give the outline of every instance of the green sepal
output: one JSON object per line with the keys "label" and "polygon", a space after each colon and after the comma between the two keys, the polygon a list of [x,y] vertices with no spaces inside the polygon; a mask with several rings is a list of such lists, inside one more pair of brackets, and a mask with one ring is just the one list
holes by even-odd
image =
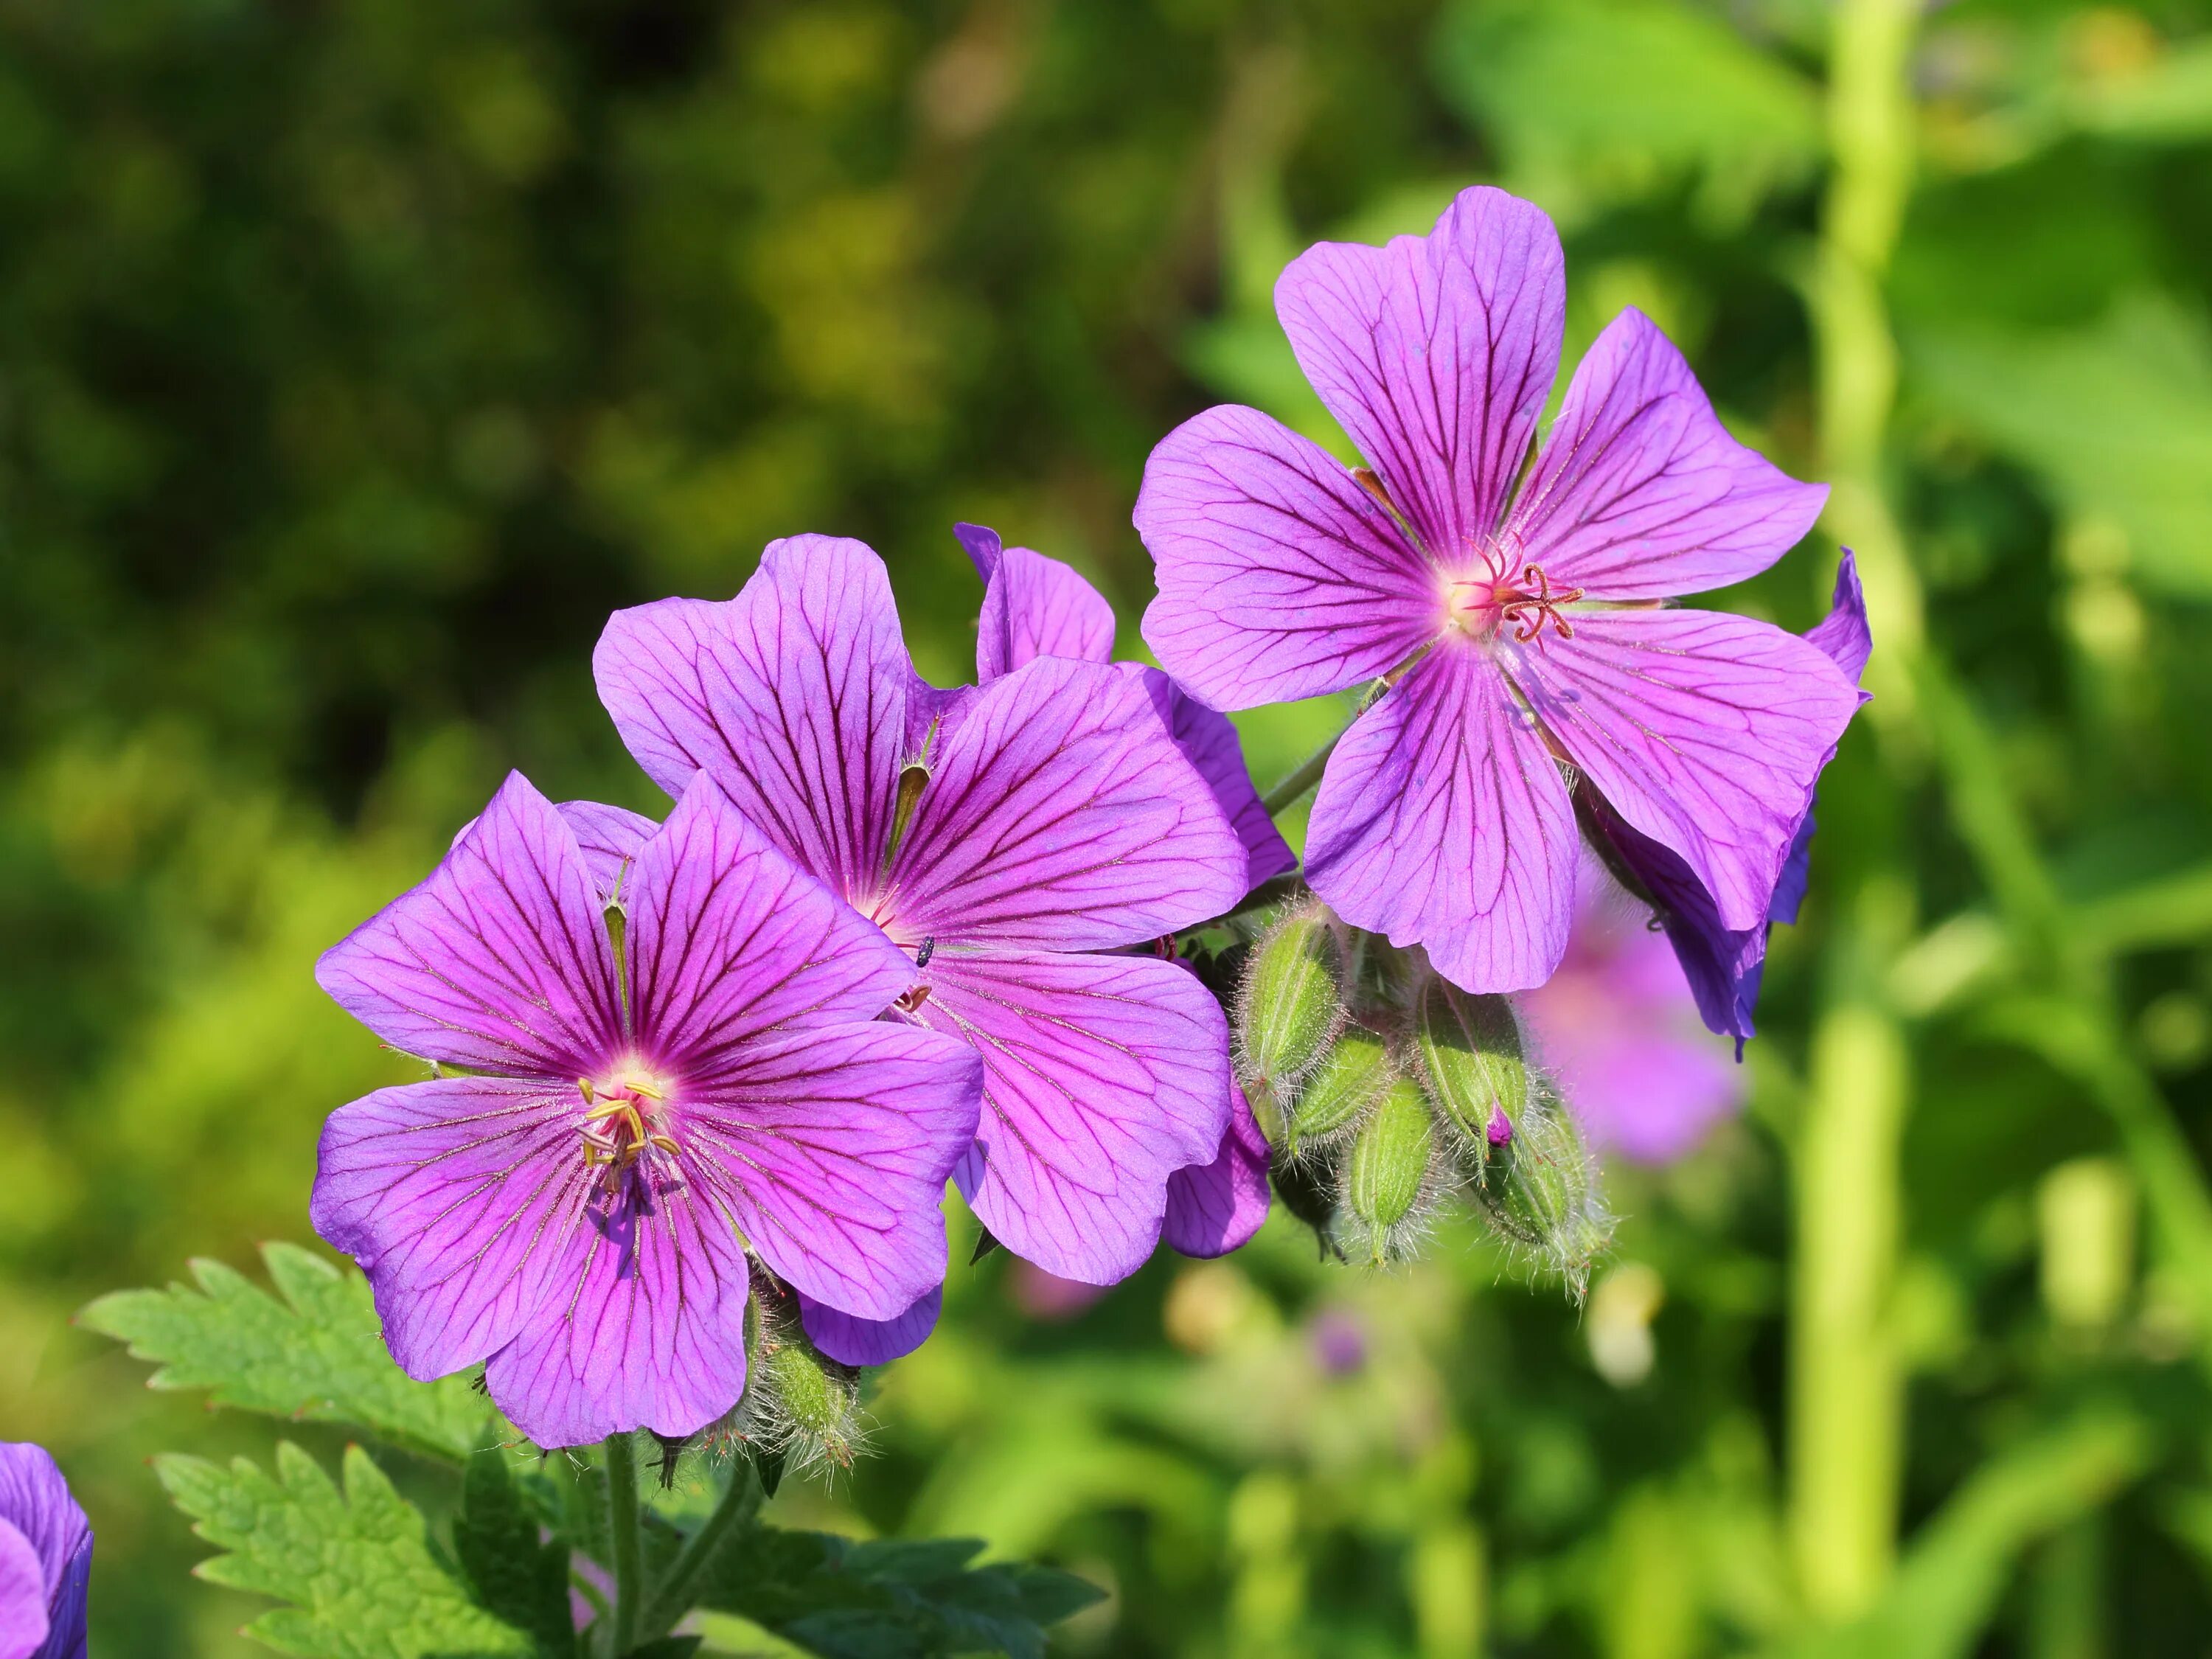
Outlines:
{"label": "green sepal", "polygon": [[1396,1069],[1385,1043],[1378,1035],[1358,1026],[1346,1026],[1303,1087],[1291,1117],[1288,1144],[1293,1153],[1343,1131],[1361,1121],[1396,1077]]}
{"label": "green sepal", "polygon": [[1416,1085],[1402,1078],[1389,1084],[1353,1142],[1347,1164],[1346,1204],[1370,1231],[1371,1257],[1380,1262],[1389,1252],[1390,1234],[1413,1214],[1426,1182],[1434,1150],[1434,1128],[1427,1103]]}
{"label": "green sepal", "polygon": [[1508,1127],[1517,1126],[1526,1111],[1529,1093],[1528,1071],[1522,1034],[1512,1008],[1503,996],[1471,994],[1433,974],[1422,985],[1414,1012],[1413,1054],[1416,1078],[1437,1112],[1450,1127],[1460,1158],[1480,1176],[1486,1168],[1493,1118],[1502,1115]]}
{"label": "green sepal", "polygon": [[1347,974],[1343,933],[1325,907],[1312,902],[1286,913],[1256,944],[1249,953],[1236,1020],[1239,1079],[1273,1085],[1279,1103],[1295,1082],[1322,1057],[1345,1021]]}

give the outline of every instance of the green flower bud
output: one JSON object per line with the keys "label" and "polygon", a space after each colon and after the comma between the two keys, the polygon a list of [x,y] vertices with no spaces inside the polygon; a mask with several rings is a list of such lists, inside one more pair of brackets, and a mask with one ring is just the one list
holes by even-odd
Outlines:
{"label": "green flower bud", "polygon": [[1289,1123],[1289,1148],[1294,1154],[1358,1122],[1398,1074],[1382,1038],[1363,1028],[1351,1025],[1345,1030],[1301,1090]]}
{"label": "green flower bud", "polygon": [[1346,1200],[1349,1209],[1369,1230],[1372,1258],[1378,1263],[1395,1252],[1395,1236],[1413,1215],[1425,1186],[1434,1148],[1434,1133],[1430,1109],[1419,1088],[1408,1079],[1397,1079],[1386,1088],[1352,1144],[1347,1164]]}
{"label": "green flower bud", "polygon": [[1579,1299],[1591,1265],[1609,1244],[1613,1223],[1603,1206],[1592,1160],[1570,1112],[1555,1102],[1532,1098],[1508,1138],[1489,1149],[1492,1168],[1477,1197],[1486,1218],[1498,1234],[1528,1250],[1542,1265],[1561,1274]]}
{"label": "green flower bud", "polygon": [[1433,974],[1423,984],[1414,1009],[1414,1073],[1429,1100],[1454,1130],[1457,1152],[1478,1178],[1484,1178],[1492,1147],[1522,1121],[1529,1098],[1529,1077],[1520,1029],[1510,1005],[1502,996],[1471,994]]}
{"label": "green flower bud", "polygon": [[1292,1085],[1321,1058],[1341,1027],[1345,1017],[1346,965],[1341,933],[1326,907],[1313,902],[1290,911],[1259,941],[1251,952],[1237,1009],[1239,1076],[1249,1089],[1255,1082],[1274,1085],[1279,1103]]}
{"label": "green flower bud", "polygon": [[860,1371],[823,1355],[806,1337],[794,1311],[769,1309],[769,1297],[757,1292],[748,1310],[748,1379],[741,1407],[746,1438],[799,1468],[824,1462],[849,1467],[860,1440]]}

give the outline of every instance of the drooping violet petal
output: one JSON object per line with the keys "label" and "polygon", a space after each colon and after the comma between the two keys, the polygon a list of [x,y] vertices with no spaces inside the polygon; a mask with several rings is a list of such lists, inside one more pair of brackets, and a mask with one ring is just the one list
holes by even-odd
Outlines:
{"label": "drooping violet petal", "polygon": [[941,1313],[942,1285],[932,1288],[900,1315],[885,1321],[859,1319],[802,1295],[798,1297],[803,1326],[810,1340],[825,1356],[842,1364],[856,1366],[884,1365],[916,1350],[932,1332]]}
{"label": "drooping violet petal", "polygon": [[1334,692],[1397,667],[1436,635],[1443,620],[1442,580],[1379,503],[1327,452],[1255,410],[1224,405],[1205,411],[1168,434],[1149,458],[1133,521],[1154,560],[1159,592],[1145,615],[1142,635],[1170,673],[1207,705],[1227,711]]}
{"label": "drooping violet petal", "polygon": [[947,742],[894,860],[880,916],[900,942],[975,940],[1070,951],[1136,944],[1216,915],[1244,894],[1245,849],[1202,780],[1170,740],[1138,667],[1040,658],[981,689]]}
{"label": "drooping violet petal", "polygon": [[978,630],[977,671],[979,683],[985,684],[1040,656],[1059,656],[1099,664],[1110,659],[1115,629],[1115,615],[1109,602],[1072,566],[1024,548],[1005,548],[989,576]]}
{"label": "drooping violet petal", "polygon": [[1230,1116],[1225,1025],[1218,1004],[1183,965],[1152,957],[1063,955],[994,949],[938,954],[927,972],[933,990],[919,1017],[973,1042],[985,1064],[984,1109],[977,1129],[978,1155],[959,1171],[960,1184],[984,1224],[1013,1253],[1057,1275],[1095,1284],[1115,1283],[1144,1262],[1158,1241],[1171,1173],[1215,1158]]}
{"label": "drooping violet petal", "polygon": [[[1829,612],[1803,636],[1828,656],[1854,684],[1860,683],[1872,649],[1871,635],[1854,555],[1846,548],[1841,556]],[[1810,842],[1815,827],[1810,810],[1799,825],[1768,910],[1770,921],[1789,924],[1796,921],[1809,879]],[[1836,750],[1832,745],[1822,764],[1823,769]],[[1872,695],[1860,690],[1862,707]]]}
{"label": "drooping violet petal", "polygon": [[1315,800],[1307,845],[1307,879],[1345,921],[1404,945],[1423,944],[1437,970],[1471,993],[1508,992],[1542,983],[1565,950],[1571,915],[1576,842],[1570,798],[1545,744],[1490,664],[1473,645],[1448,636],[1351,726],[1332,756]]}
{"label": "drooping violet petal", "polygon": [[553,1280],[569,1232],[580,1226],[591,1186],[580,1137],[586,1108],[574,1079],[513,1079],[467,1076],[382,1089],[333,1112],[322,1133],[309,1215],[318,1233],[336,1249],[356,1258],[370,1280],[388,1346],[399,1367],[418,1380],[433,1380],[485,1359],[523,1331],[557,1291]]}
{"label": "drooping violet petal", "polygon": [[592,877],[574,834],[554,807],[519,774],[512,774],[489,806],[426,881],[388,905],[320,957],[315,976],[325,991],[386,1042],[410,1054],[459,1066],[574,1078],[591,1070],[619,1041],[619,1017],[611,953]]}
{"label": "drooping violet petal", "polygon": [[1540,633],[1531,645],[1506,647],[1508,671],[1540,720],[1594,786],[1632,827],[1678,853],[1713,897],[1723,927],[1759,927],[1823,762],[1858,705],[1858,693],[1820,649],[1771,624],[1742,617],[1692,611],[1612,611],[1577,614],[1571,640]]}
{"label": "drooping violet petal", "polygon": [[1162,1241],[1185,1255],[1205,1258],[1226,1255],[1247,1243],[1265,1220],[1272,1200],[1268,1177],[1269,1148],[1241,1091],[1231,1081],[1231,1117],[1216,1158],[1209,1164],[1188,1166],[1170,1176]]}
{"label": "drooping violet petal", "polygon": [[1580,587],[1594,600],[1633,600],[1698,592],[1745,580],[1767,568],[1810,529],[1826,501],[1826,487],[1798,483],[1726,433],[1680,352],[1647,317],[1632,307],[1602,332],[1578,366],[1531,475],[1512,507],[1504,535],[1511,569],[1539,565],[1554,588]]}
{"label": "drooping violet petal", "polygon": [[[34,1443],[0,1443],[0,1652],[15,1653],[10,1641],[29,1641],[21,1650],[36,1659],[85,1659],[87,1600],[93,1543],[89,1522],[51,1455]],[[28,1602],[18,1601],[25,1577],[24,1551],[29,1554]]]}
{"label": "drooping violet petal", "polygon": [[1002,539],[996,531],[988,526],[961,521],[953,526],[954,535],[969,555],[981,580],[988,586],[997,568],[1003,549]]}
{"label": "drooping violet petal", "polygon": [[1146,684],[1176,746],[1194,768],[1238,837],[1247,856],[1243,878],[1247,890],[1296,867],[1297,859],[1264,806],[1251,778],[1236,728],[1228,717],[1204,705],[1158,671],[1146,671]]}
{"label": "drooping violet petal", "polygon": [[802,1293],[860,1318],[893,1320],[943,1279],[947,1262],[940,1204],[945,1182],[975,1139],[981,1063],[963,1044],[933,1031],[883,1022],[809,1030],[756,1041],[735,1051],[715,1074],[685,1078],[672,1121],[689,1168],[715,1188],[744,1236],[773,1273]]}
{"label": "drooping violet petal", "polygon": [[903,644],[883,561],[860,542],[806,535],[772,543],[742,592],[725,606],[672,600],[615,614],[593,657],[599,693],[631,753],[665,790],[678,795],[697,769],[714,773],[742,812],[788,856],[851,898],[872,890],[890,831],[900,763],[909,754],[909,708],[918,681]]}
{"label": "drooping violet petal", "polygon": [[712,775],[696,775],[664,825],[640,851],[630,878],[626,938],[632,1017],[637,1046],[652,1063],[685,1076],[718,1069],[743,1045],[770,1033],[873,1019],[914,982],[913,963],[880,931],[774,847],[737,810]]}
{"label": "drooping violet petal", "polygon": [[1308,380],[1375,470],[1431,555],[1450,563],[1477,546],[1498,525],[1558,369],[1564,327],[1565,262],[1555,228],[1540,208],[1492,187],[1462,191],[1426,238],[1400,236],[1383,247],[1322,242],[1286,267],[1276,287],[1277,312]]}
{"label": "drooping violet petal", "polygon": [[547,1448],[582,1445],[617,1431],[643,1428],[672,1437],[701,1430],[738,1403],[745,1376],[744,1321],[749,1275],[744,1253],[714,1193],[681,1177],[667,1162],[650,1158],[638,1165],[611,1200],[601,1198],[559,1240],[550,1297],[515,1339],[487,1363],[484,1382],[495,1402],[532,1442]]}

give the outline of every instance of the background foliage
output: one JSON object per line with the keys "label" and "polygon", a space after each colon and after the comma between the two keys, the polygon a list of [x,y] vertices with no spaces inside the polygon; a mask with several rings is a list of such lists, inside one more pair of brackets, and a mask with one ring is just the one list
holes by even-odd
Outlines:
{"label": "background foliage", "polygon": [[[1876,617],[1875,702],[1829,775],[1807,924],[1778,938],[1746,1117],[1670,1173],[1616,1172],[1620,1253],[1581,1313],[1453,1232],[1413,1272],[1326,1271],[1283,1220],[1228,1264],[1161,1263],[1084,1311],[998,1258],[954,1273],[945,1331],[876,1395],[878,1455],[831,1487],[790,1482],[772,1507],[798,1524],[963,1534],[1076,1567],[1114,1592],[1062,1638],[1070,1652],[1192,1656],[2203,1655],[2212,1621],[2212,5],[1880,0],[1321,0],[546,1],[0,0],[0,1435],[50,1443],[97,1524],[96,1652],[233,1655],[257,1600],[181,1577],[204,1551],[158,1495],[148,1452],[264,1450],[264,1434],[142,1389],[143,1369],[67,1319],[91,1295],[307,1232],[307,1178],[324,1113],[398,1071],[313,988],[313,955],[422,871],[511,764],[553,793],[653,804],[592,700],[587,652],[609,609],[667,592],[731,592],[769,536],[806,528],[862,535],[886,554],[924,672],[963,675],[977,591],[948,526],[970,517],[1083,566],[1121,606],[1127,652],[1150,578],[1127,517],[1150,444],[1205,402],[1235,397],[1328,435],[1270,317],[1273,272],[1307,239],[1418,229],[1465,182],[1505,182],[1559,217],[1570,252],[1570,356],[1625,302],[1644,306],[1684,345],[1738,432],[1837,494],[1809,545],[1730,601],[1799,628],[1818,614],[1839,540],[1859,550]],[[1248,736],[1264,781],[1340,717],[1329,706],[1255,717]],[[339,1438],[307,1422],[295,1437],[335,1471]]]}

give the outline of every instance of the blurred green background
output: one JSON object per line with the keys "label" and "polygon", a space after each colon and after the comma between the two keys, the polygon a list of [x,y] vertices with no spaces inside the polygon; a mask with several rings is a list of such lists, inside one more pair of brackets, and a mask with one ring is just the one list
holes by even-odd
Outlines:
{"label": "blurred green background", "polygon": [[[1828,775],[1807,923],[1778,936],[1745,1117],[1666,1173],[1614,1172],[1619,1252],[1580,1310],[1448,1222],[1425,1266],[1382,1275],[1327,1267],[1284,1219],[1226,1264],[1164,1260],[1078,1316],[1048,1318],[1002,1256],[954,1273],[945,1329],[876,1392],[877,1457],[778,1504],[850,1528],[966,1532],[1086,1571],[1114,1593],[1062,1638],[1068,1653],[1140,1656],[2206,1656],[2212,1644],[2212,4],[1874,0],[0,0],[0,1437],[49,1443],[98,1526],[95,1654],[233,1656],[248,1600],[185,1578],[199,1550],[142,1462],[157,1448],[266,1449],[266,1430],[143,1391],[143,1369],[67,1322],[89,1296],[306,1231],[313,1141],[330,1108],[401,1073],[313,986],[313,955],[421,872],[511,765],[553,793],[653,804],[593,700],[588,652],[609,610],[662,594],[732,592],[770,536],[805,529],[860,535],[885,553],[924,672],[963,677],[978,591],[948,526],[964,516],[1079,564],[1118,602],[1128,652],[1151,577],[1127,518],[1147,448],[1179,418],[1224,398],[1319,422],[1270,314],[1273,274],[1308,240],[1420,229],[1460,185],[1500,181],[1553,213],[1568,246],[1570,358],[1626,302],[1644,306],[1681,343],[1738,433],[1836,494],[1809,544],[1725,602],[1802,628],[1819,613],[1840,541],[1858,548],[1875,616],[1875,702]],[[1255,715],[1247,734],[1264,782],[1330,728],[1329,706]]]}

